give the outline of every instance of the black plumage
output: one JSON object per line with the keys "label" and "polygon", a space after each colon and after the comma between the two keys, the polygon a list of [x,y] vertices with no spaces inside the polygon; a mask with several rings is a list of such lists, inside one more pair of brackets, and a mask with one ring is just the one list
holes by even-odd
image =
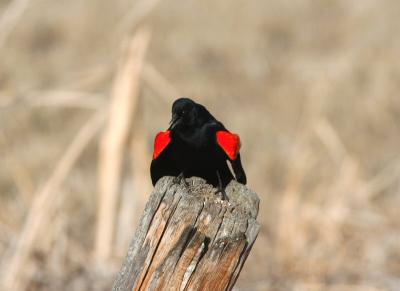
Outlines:
{"label": "black plumage", "polygon": [[[222,123],[217,120],[203,105],[199,104],[188,98],[180,98],[173,103],[172,110],[172,118],[169,127],[167,131],[170,139],[167,145],[157,157],[153,158],[151,165],[151,175],[153,186],[162,176],[178,176],[182,178],[188,178],[193,176],[197,176],[204,179],[209,183],[217,187],[222,191],[231,180],[235,179],[241,183],[246,184],[246,175],[241,164],[240,153],[235,156],[230,157],[224,149],[217,141],[217,132],[226,132],[229,136],[229,132]],[[231,162],[233,173],[229,169],[227,161]],[[155,149],[159,145],[155,144]]]}

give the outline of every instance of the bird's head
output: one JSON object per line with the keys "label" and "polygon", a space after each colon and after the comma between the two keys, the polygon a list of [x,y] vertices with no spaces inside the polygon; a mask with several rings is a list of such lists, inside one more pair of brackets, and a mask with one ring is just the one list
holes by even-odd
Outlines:
{"label": "bird's head", "polygon": [[172,110],[172,118],[170,124],[169,130],[178,130],[182,129],[189,128],[196,125],[196,119],[198,115],[196,103],[192,100],[188,98],[179,98],[173,103]]}

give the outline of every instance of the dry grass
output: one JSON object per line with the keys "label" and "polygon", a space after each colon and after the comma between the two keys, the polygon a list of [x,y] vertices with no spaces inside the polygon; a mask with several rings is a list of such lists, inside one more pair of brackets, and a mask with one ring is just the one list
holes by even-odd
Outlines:
{"label": "dry grass", "polygon": [[[400,227],[398,206],[400,202],[400,75],[399,2],[394,0],[270,1],[125,1],[90,0],[86,1],[15,0],[0,2],[0,34],[0,274],[1,282],[17,280],[21,290],[108,290],[120,263],[121,251],[136,222],[132,211],[141,208],[148,183],[148,158],[155,132],[168,126],[171,102],[179,93],[193,98],[208,106],[227,127],[241,135],[243,146],[243,162],[249,178],[249,186],[261,195],[260,218],[262,230],[237,284],[237,290],[396,290],[400,287]],[[115,219],[116,246],[111,262],[105,265],[97,264],[93,257],[97,210],[98,138],[83,146],[79,143],[87,121],[109,103],[122,42],[144,23],[152,28],[152,36],[142,74],[142,85],[131,132],[122,135],[129,140],[120,166],[123,170],[119,214]]]}

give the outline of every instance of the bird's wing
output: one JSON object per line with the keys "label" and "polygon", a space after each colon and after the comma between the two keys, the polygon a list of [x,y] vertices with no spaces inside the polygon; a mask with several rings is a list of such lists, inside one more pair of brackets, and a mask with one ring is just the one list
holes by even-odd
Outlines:
{"label": "bird's wing", "polygon": [[240,149],[241,145],[240,141],[240,137],[236,134],[221,130],[216,132],[216,137],[217,143],[223,150],[229,158],[232,161],[236,159]]}
{"label": "bird's wing", "polygon": [[237,181],[245,185],[247,182],[247,178],[244,170],[241,163],[240,153],[239,152],[235,160],[231,161],[232,167],[233,170]]}
{"label": "bird's wing", "polygon": [[241,163],[240,153],[239,153],[241,145],[240,138],[237,134],[231,133],[225,130],[221,130],[216,132],[216,139],[217,143],[222,149],[231,163],[235,176],[237,181],[245,185],[247,181],[246,175]]}
{"label": "bird's wing", "polygon": [[152,180],[152,184],[154,187],[157,182],[162,176],[162,174],[160,170],[160,164],[159,166],[160,161],[158,160],[152,160],[150,168],[151,180]]}
{"label": "bird's wing", "polygon": [[154,142],[153,160],[157,159],[159,156],[165,149],[170,143],[171,141],[170,131],[166,131],[164,132],[159,132],[156,136]]}
{"label": "bird's wing", "polygon": [[151,177],[153,186],[155,185],[158,180],[162,177],[166,175],[171,175],[173,171],[172,168],[173,166],[168,155],[167,149],[169,144],[171,143],[170,131],[163,132],[159,132],[156,136],[154,142],[154,146],[153,157],[150,168]]}

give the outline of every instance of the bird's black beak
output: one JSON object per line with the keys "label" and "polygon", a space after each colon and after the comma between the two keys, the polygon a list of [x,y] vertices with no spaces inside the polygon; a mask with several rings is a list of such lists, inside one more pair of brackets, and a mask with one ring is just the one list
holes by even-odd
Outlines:
{"label": "bird's black beak", "polygon": [[172,118],[169,124],[170,124],[170,126],[168,130],[171,130],[176,127],[177,124],[180,123],[181,119],[181,117],[176,114],[173,114]]}

